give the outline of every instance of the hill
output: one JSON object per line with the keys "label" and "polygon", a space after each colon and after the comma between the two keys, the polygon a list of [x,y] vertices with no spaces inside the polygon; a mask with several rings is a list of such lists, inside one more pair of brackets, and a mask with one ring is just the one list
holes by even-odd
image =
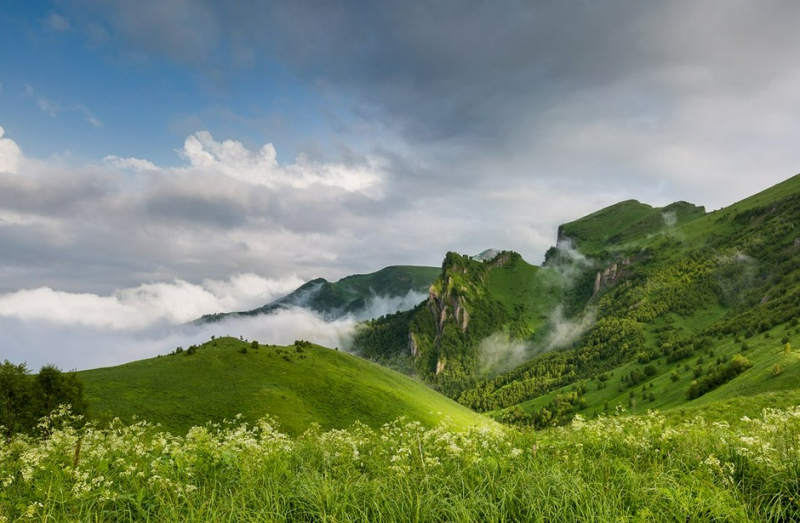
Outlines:
{"label": "hill", "polygon": [[79,372],[85,384],[87,400],[94,415],[110,415],[129,421],[134,417],[161,424],[165,430],[183,434],[193,426],[230,419],[240,413],[244,421],[253,422],[267,414],[278,420],[281,430],[291,435],[297,435],[317,422],[323,429],[346,428],[357,420],[374,428],[402,416],[420,421],[429,427],[447,418],[457,428],[492,423],[487,419],[448,399],[408,377],[345,353],[304,342],[286,347],[260,345],[256,350],[251,342],[227,337],[213,340],[190,350],[112,367]]}
{"label": "hill", "polygon": [[327,320],[333,320],[346,315],[369,316],[371,303],[376,298],[401,298],[418,293],[426,293],[439,272],[437,268],[420,266],[390,266],[373,273],[347,276],[336,282],[330,282],[323,278],[319,278],[309,281],[287,295],[274,301],[252,310],[228,313],[207,314],[195,322],[206,323],[216,322],[232,316],[254,316],[273,313],[279,310],[294,307],[304,307],[317,313]]}
{"label": "hill", "polygon": [[795,177],[722,210],[706,213],[703,208],[681,201],[659,209],[632,200],[616,204],[559,227],[557,245],[548,251],[544,267],[530,266],[517,253],[503,252],[482,262],[449,252],[427,301],[411,310],[364,323],[353,344],[362,355],[417,375],[438,390],[479,411],[490,412],[499,419],[541,426],[564,422],[577,412],[590,416],[613,408],[688,408],[734,398],[797,389],[800,377],[795,351],[800,339],[800,177]]}
{"label": "hill", "polygon": [[462,394],[459,401],[479,410],[491,411],[499,418],[542,426],[567,420],[576,412],[590,415],[620,406],[630,409],[694,408],[724,400],[790,391],[785,398],[796,398],[800,375],[796,347],[800,339],[800,177],[796,177],[720,211],[697,216],[695,207],[681,203],[682,211],[676,210],[677,219],[656,229],[642,223],[655,223],[652,212],[637,202],[625,202],[559,227],[560,244],[547,260],[555,270],[574,270],[579,289],[573,292],[573,321],[589,318],[591,325],[584,335],[564,350],[542,354],[510,372],[482,382]]}

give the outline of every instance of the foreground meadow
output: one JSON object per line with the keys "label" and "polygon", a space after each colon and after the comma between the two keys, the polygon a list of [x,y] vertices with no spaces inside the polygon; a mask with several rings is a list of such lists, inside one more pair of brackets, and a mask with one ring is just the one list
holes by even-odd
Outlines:
{"label": "foreground meadow", "polygon": [[76,430],[63,422],[70,417],[65,411],[42,424],[42,438],[19,437],[0,443],[0,521],[477,521],[800,521],[800,407],[781,410],[765,410],[759,419],[744,419],[733,425],[696,418],[675,424],[658,414],[602,417],[588,422],[578,417],[570,426],[538,432],[486,428],[456,433],[443,425],[432,429],[401,419],[375,430],[358,424],[347,430],[311,430],[294,439],[282,434],[268,418],[251,425],[238,421],[192,428],[185,436],[173,436],[145,422],[125,426],[116,422],[105,428],[88,425]]}

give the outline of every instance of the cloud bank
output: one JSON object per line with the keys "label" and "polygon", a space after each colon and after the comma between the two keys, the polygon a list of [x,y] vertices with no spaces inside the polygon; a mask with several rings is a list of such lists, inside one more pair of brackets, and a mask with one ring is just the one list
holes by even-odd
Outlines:
{"label": "cloud bank", "polygon": [[301,307],[282,309],[273,314],[250,317],[231,317],[220,322],[197,325],[190,322],[208,313],[249,310],[284,296],[304,283],[295,276],[273,281],[253,274],[242,274],[224,281],[208,280],[197,286],[183,281],[147,284],[118,290],[107,296],[85,293],[68,293],[45,288],[18,291],[0,296],[0,345],[3,349],[2,358],[17,362],[27,362],[30,369],[36,370],[46,363],[53,363],[63,368],[85,369],[119,364],[170,352],[177,347],[203,343],[213,336],[240,336],[263,343],[287,345],[300,338],[333,348],[349,349],[357,322],[411,308],[425,299],[426,295],[411,291],[403,296],[391,297],[373,296],[362,311],[332,321]]}

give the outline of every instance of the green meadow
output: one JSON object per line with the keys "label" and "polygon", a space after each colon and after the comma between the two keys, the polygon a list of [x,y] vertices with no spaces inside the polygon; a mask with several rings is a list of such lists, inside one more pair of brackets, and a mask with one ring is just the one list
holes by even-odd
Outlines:
{"label": "green meadow", "polygon": [[447,418],[455,427],[464,428],[494,422],[460,405],[407,376],[345,353],[304,342],[291,346],[258,345],[231,337],[223,337],[204,343],[194,349],[117,366],[80,372],[94,416],[106,419],[117,417],[127,422],[142,420],[160,424],[161,429],[183,435],[191,428],[209,421],[220,422],[239,414],[243,420],[252,423],[267,415],[279,421],[283,430],[294,437],[315,424],[325,429],[345,429],[357,421],[375,427],[404,415],[432,426]]}

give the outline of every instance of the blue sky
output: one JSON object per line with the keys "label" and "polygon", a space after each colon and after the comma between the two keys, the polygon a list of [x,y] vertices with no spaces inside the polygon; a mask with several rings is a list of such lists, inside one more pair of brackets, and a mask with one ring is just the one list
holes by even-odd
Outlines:
{"label": "blue sky", "polygon": [[0,105],[4,129],[24,145],[27,153],[40,157],[68,155],[87,161],[113,154],[120,156],[145,156],[167,166],[180,163],[174,151],[181,146],[186,135],[201,129],[213,129],[226,137],[260,145],[268,141],[275,143],[290,161],[298,150],[298,143],[316,135],[326,124],[319,115],[320,107],[305,85],[267,58],[245,68],[225,65],[210,78],[203,67],[128,44],[111,22],[64,3],[12,1],[4,2],[0,26],[0,45],[15,52],[4,53],[1,71],[3,88]]}
{"label": "blue sky", "polygon": [[0,9],[0,311],[6,332],[16,332],[6,346],[38,346],[31,361],[44,359],[48,340],[22,341],[43,322],[63,328],[90,329],[71,336],[78,341],[99,330],[138,333],[161,320],[176,325],[197,314],[260,304],[305,280],[321,276],[331,280],[396,264],[439,265],[447,250],[474,254],[489,248],[516,250],[534,264],[554,242],[557,225],[631,197],[659,207],[681,199],[716,209],[791,177],[800,170],[800,4],[788,0],[639,2],[439,1],[391,0],[369,3],[352,1],[86,0],[1,0]]}

